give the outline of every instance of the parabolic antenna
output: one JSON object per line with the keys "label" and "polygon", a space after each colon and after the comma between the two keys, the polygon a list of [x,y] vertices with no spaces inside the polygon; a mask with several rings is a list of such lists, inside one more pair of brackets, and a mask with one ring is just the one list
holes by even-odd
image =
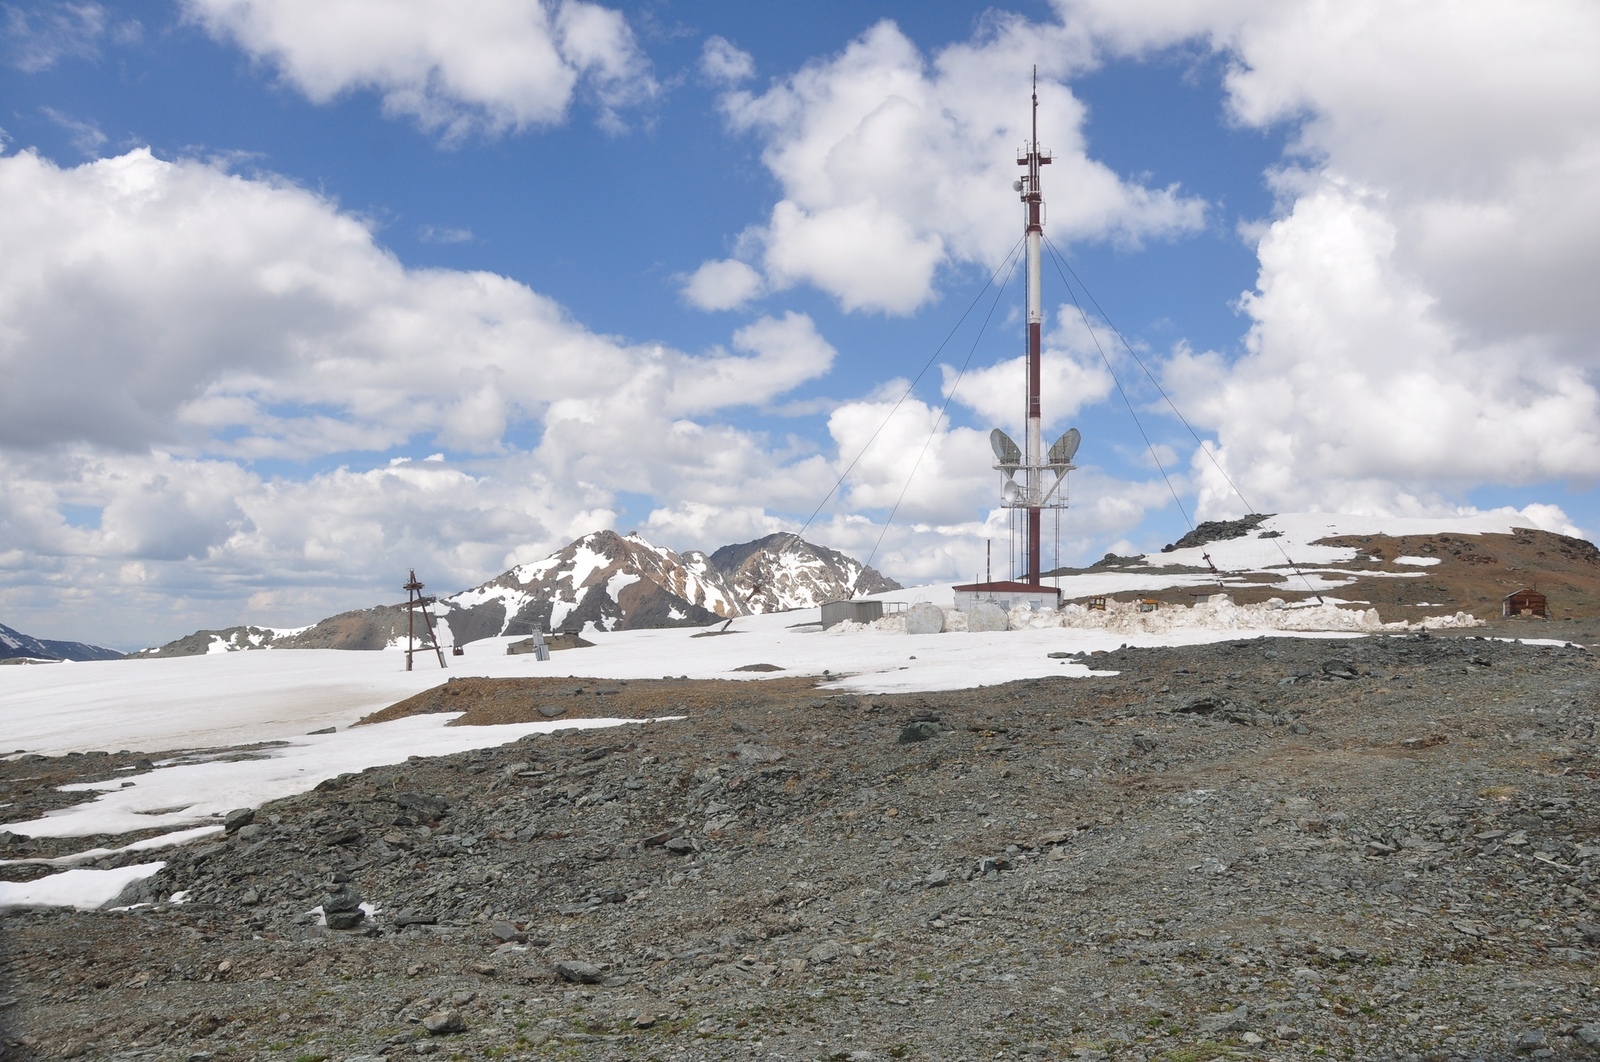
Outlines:
{"label": "parabolic antenna", "polygon": [[1021,464],[1022,456],[1020,448],[1007,434],[1000,429],[996,428],[992,430],[990,437],[991,446],[999,464],[1008,471],[1013,471]]}
{"label": "parabolic antenna", "polygon": [[1008,478],[1003,484],[1002,493],[1002,500],[1004,504],[1009,505],[1015,503],[1020,493],[1020,489],[1014,481]]}
{"label": "parabolic antenna", "polygon": [[1048,453],[1047,463],[1052,466],[1070,464],[1081,443],[1081,435],[1078,429],[1074,428],[1067,431],[1052,445]]}

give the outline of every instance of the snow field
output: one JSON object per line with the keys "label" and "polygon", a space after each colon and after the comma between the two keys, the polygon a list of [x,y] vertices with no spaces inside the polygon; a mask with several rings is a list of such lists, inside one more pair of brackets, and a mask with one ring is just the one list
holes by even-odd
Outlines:
{"label": "snow field", "polygon": [[[215,833],[217,815],[308,790],[326,778],[420,755],[441,755],[500,744],[565,727],[621,725],[622,720],[571,720],[488,727],[444,727],[451,715],[428,715],[345,731],[349,723],[451,677],[577,677],[618,680],[678,677],[756,681],[786,675],[826,675],[824,687],[872,694],[958,689],[1032,678],[1093,676],[1088,654],[1120,648],[1186,645],[1256,636],[1341,637],[1409,629],[1478,625],[1464,614],[1428,617],[1415,624],[1381,623],[1375,610],[1218,603],[1140,612],[1132,602],[1113,602],[1103,613],[1069,605],[1058,612],[1012,614],[1010,631],[907,636],[894,615],[868,627],[847,624],[822,632],[817,609],[741,617],[726,636],[695,638],[692,628],[589,633],[593,648],[560,652],[544,663],[530,655],[504,656],[509,637],[474,642],[441,675],[426,656],[407,674],[399,651],[267,650],[179,658],[60,664],[0,669],[0,754],[9,748],[51,754],[98,749],[171,750],[285,742],[244,760],[185,760],[85,788],[101,792],[99,799],[33,820],[0,826],[22,834],[73,837],[170,828],[170,832],[124,847],[144,850]],[[1306,567],[1353,561],[1356,549],[1310,545],[1316,538],[1346,534],[1494,533],[1538,523],[1510,509],[1459,519],[1405,519],[1303,514],[1277,515],[1243,538],[1146,557],[1144,570],[1114,570],[1054,579],[1068,598],[1214,585],[1211,575],[1162,569],[1206,566],[1205,553],[1224,574],[1267,569],[1284,572],[1283,589],[1304,590],[1284,558]],[[29,883],[0,883],[0,907],[39,903],[94,907],[161,863],[109,871],[71,869]],[[952,583],[873,595],[882,600],[953,607]],[[576,558],[574,575],[592,572],[609,560],[593,553]],[[1307,570],[1318,588],[1349,580],[1347,573]],[[120,851],[98,849],[49,861],[60,866]],[[773,663],[784,670],[767,674],[733,670],[752,663]],[[948,627],[962,628],[961,616],[947,612]],[[306,733],[329,726],[342,728],[326,736]],[[1065,651],[1080,659],[1050,658]]]}

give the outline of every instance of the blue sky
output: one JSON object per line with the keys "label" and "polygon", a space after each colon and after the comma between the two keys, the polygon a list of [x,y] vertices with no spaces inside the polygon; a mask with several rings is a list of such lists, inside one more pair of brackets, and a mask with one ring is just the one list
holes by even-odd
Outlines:
{"label": "blue sky", "polygon": [[[1509,506],[1558,531],[1595,527],[1597,313],[1587,292],[1600,260],[1600,97],[1591,63],[1600,17],[1584,3],[1416,4],[1145,0],[1013,4],[811,4],[801,18],[764,4],[485,1],[469,10],[421,0],[390,5],[379,22],[356,0],[179,0],[154,4],[12,3],[1,8],[0,365],[0,620],[31,633],[133,647],[236,621],[288,626],[389,598],[405,568],[457,590],[606,525],[686,550],[798,527],[884,419],[1021,234],[1010,156],[1028,122],[1028,69],[1040,65],[1050,237],[1100,303],[1086,327],[1047,268],[1047,419],[1085,434],[1060,535],[1062,563],[1160,546],[1187,528],[1095,350],[1099,338],[1192,519],[1245,511],[1109,330],[1120,328],[1256,508],[1417,514]],[[1005,525],[985,440],[990,426],[1019,427],[1020,272],[981,338],[968,320],[807,535],[873,562],[905,582],[970,575]]]}

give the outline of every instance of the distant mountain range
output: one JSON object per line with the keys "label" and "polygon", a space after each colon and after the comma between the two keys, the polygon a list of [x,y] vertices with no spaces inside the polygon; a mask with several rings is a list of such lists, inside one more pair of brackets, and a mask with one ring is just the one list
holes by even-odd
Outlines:
{"label": "distant mountain range", "polygon": [[[849,556],[785,533],[723,547],[708,555],[699,551],[678,552],[651,544],[637,534],[621,535],[608,530],[585,535],[538,562],[516,567],[476,587],[440,599],[432,606],[441,644],[464,644],[486,638],[581,629],[617,630],[705,625],[724,618],[811,607],[852,593],[877,593],[902,587]],[[247,626],[201,631],[134,655],[145,657],[184,656],[268,648],[322,648],[377,650],[404,642],[408,617],[401,603],[341,613],[304,628],[283,629]]]}
{"label": "distant mountain range", "polygon": [[19,632],[0,623],[0,661],[52,661],[65,660],[82,661],[120,659],[124,654],[115,650],[80,642],[39,639]]}

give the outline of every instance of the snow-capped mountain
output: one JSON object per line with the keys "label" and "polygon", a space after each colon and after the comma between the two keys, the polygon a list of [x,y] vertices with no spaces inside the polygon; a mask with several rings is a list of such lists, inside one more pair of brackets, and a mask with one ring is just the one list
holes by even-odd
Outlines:
{"label": "snow-capped mountain", "polygon": [[791,533],[777,533],[751,542],[721,547],[709,559],[739,601],[753,614],[812,607],[848,596],[901,589],[901,585],[862,563],[835,550],[810,543]]}
{"label": "snow-capped mountain", "polygon": [[40,639],[24,634],[0,623],[0,660],[68,660],[79,661],[119,659],[124,655],[115,650],[80,642]]}
{"label": "snow-capped mountain", "polygon": [[473,589],[440,600],[435,610],[459,644],[488,637],[575,628],[587,624],[606,630],[705,624],[747,611],[703,553],[691,550],[682,554],[650,544],[636,534],[624,536],[608,530],[587,534],[539,562],[521,565]]}
{"label": "snow-capped mountain", "polygon": [[[432,607],[441,644],[464,644],[486,638],[591,627],[606,630],[705,625],[727,617],[808,607],[849,594],[898,589],[900,585],[841,553],[785,533],[723,547],[710,556],[694,549],[682,553],[651,544],[636,533],[624,536],[608,530],[585,535],[541,561],[518,566],[477,587],[439,599]],[[282,629],[248,626],[200,631],[136,655],[144,656],[182,656],[267,648],[381,649],[404,643],[407,619],[403,605],[388,605],[339,614],[306,628]]]}

